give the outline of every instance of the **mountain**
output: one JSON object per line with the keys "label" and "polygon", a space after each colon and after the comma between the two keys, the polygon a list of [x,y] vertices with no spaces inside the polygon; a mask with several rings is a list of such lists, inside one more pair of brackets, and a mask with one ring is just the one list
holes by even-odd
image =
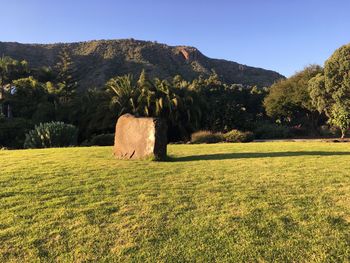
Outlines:
{"label": "mountain", "polygon": [[277,80],[285,77],[276,72],[259,68],[252,67],[221,59],[213,59],[207,57],[194,47],[182,46],[170,46],[149,41],[142,41],[131,39],[125,39],[123,40],[101,40],[84,42],[68,43],[46,44],[24,44],[12,42],[0,42],[0,55],[9,56],[18,60],[27,60],[31,67],[49,66],[53,67],[57,62],[59,52],[64,48],[68,49],[77,68],[77,76],[82,87],[101,87],[109,79],[114,76],[130,73],[136,75],[143,69],[152,77],[168,78],[176,75],[180,75],[187,80],[191,80],[201,75],[206,77],[214,71],[227,83],[232,83],[263,86],[269,86]]}

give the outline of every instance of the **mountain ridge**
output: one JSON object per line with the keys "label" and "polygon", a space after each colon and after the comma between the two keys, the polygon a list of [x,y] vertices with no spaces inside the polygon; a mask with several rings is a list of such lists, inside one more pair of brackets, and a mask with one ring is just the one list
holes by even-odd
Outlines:
{"label": "mountain ridge", "polygon": [[224,82],[248,85],[269,86],[279,79],[285,77],[274,71],[261,68],[244,65],[236,62],[223,59],[209,58],[199,51],[196,47],[180,45],[176,46],[172,46],[152,41],[128,39],[117,39],[115,40],[96,40],[66,43],[54,43],[44,44],[34,43],[0,42],[0,55],[13,57],[15,59],[28,61],[32,67],[39,67],[46,66],[53,67],[58,60],[58,54],[64,49],[68,49],[77,68],[77,74],[82,86],[86,88],[101,87],[110,78],[117,75],[128,74],[130,73],[136,75],[144,68],[150,77],[170,78],[176,75],[180,75],[187,80],[191,80],[200,76],[207,77],[215,71]]}

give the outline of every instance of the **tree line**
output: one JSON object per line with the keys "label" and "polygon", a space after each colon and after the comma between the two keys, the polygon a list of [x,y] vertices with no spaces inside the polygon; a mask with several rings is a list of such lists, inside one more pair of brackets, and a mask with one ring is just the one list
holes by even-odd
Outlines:
{"label": "tree line", "polygon": [[320,127],[326,125],[338,129],[342,138],[344,138],[350,127],[350,45],[345,45],[335,51],[331,57],[325,61],[324,66],[314,65],[309,66],[287,79],[278,82],[271,86],[269,93],[263,102],[268,116],[279,122],[290,126],[294,125],[298,125],[311,132],[316,135],[320,135]]}
{"label": "tree line", "polygon": [[208,78],[200,77],[188,82],[178,75],[170,79],[149,78],[144,70],[138,76],[126,75],[113,77],[102,87],[85,90],[77,78],[76,69],[68,50],[62,49],[55,67],[31,68],[27,61],[18,61],[8,57],[0,57],[0,146],[16,148],[22,147],[25,133],[38,124],[53,121],[59,121],[75,125],[78,129],[78,139],[80,143],[91,140],[95,135],[113,133],[117,118],[123,114],[130,113],[137,116],[158,117],[165,119],[169,127],[168,136],[170,141],[186,141],[194,131],[205,130],[216,132],[227,132],[233,129],[253,132],[257,138],[269,138],[295,136],[320,136],[325,126],[338,128],[344,138],[350,124],[350,44],[340,48],[326,61],[324,67],[311,65],[289,78],[281,80],[267,88],[224,83],[215,72]]}
{"label": "tree line", "polygon": [[86,90],[79,85],[79,81],[76,77],[76,69],[68,51],[63,49],[54,68],[43,67],[35,70],[25,61],[17,61],[8,57],[1,57],[0,62],[0,83],[2,95],[0,99],[0,144],[9,147],[20,147],[25,133],[35,125],[46,122],[59,121],[75,125],[79,128],[79,143],[89,140],[95,135],[114,132],[115,124],[118,117],[127,112],[139,116],[159,117],[166,119],[169,129],[169,141],[183,141],[188,140],[192,132],[201,129],[216,131],[228,131],[234,128],[248,130],[252,128],[253,123],[263,118],[264,112],[261,102],[266,93],[265,89],[234,84],[230,85],[223,83],[215,73],[208,78],[200,77],[192,81],[186,81],[180,76],[176,76],[171,79],[149,79],[145,71],[141,72],[139,76],[126,75],[113,77],[102,87]]}

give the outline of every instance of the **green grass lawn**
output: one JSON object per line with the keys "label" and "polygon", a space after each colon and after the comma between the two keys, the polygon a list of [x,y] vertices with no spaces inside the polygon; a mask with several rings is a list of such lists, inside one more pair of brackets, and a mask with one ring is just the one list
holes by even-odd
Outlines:
{"label": "green grass lawn", "polygon": [[283,262],[350,262],[350,144],[311,142],[277,142],[268,143],[198,145],[170,145],[167,152],[173,157],[167,162],[137,161],[118,161],[113,158],[111,147],[71,148],[35,150],[0,151],[0,262],[112,262],[123,261],[152,262],[183,262],[187,261],[210,262],[270,261]]}

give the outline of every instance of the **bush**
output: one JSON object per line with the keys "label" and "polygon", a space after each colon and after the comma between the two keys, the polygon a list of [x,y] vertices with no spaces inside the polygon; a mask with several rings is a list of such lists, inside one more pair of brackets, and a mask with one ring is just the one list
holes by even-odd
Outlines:
{"label": "bush", "polygon": [[114,140],[115,134],[113,133],[111,134],[101,134],[93,137],[90,142],[89,145],[102,146],[113,146],[114,144]]}
{"label": "bush", "polygon": [[322,137],[340,137],[341,135],[341,134],[338,128],[331,126],[326,125],[322,125],[319,129],[319,132]]}
{"label": "bush", "polygon": [[308,136],[310,135],[312,131],[309,130],[303,127],[300,126],[302,125],[298,125],[296,126],[290,127],[289,130],[291,136],[294,137],[303,137]]}
{"label": "bush", "polygon": [[63,147],[72,146],[77,144],[77,129],[75,126],[61,122],[51,122],[47,123],[41,123],[38,125],[26,135],[24,146],[26,148],[42,148],[59,147]]}
{"label": "bush", "polygon": [[234,129],[229,132],[225,133],[224,136],[226,142],[250,142],[254,140],[254,134],[251,132],[244,132],[237,130]]}
{"label": "bush", "polygon": [[222,142],[224,141],[224,137],[222,133],[213,133],[209,131],[200,131],[193,133],[191,136],[191,143],[197,144],[204,143],[215,143]]}
{"label": "bush", "polygon": [[2,118],[0,120],[0,149],[1,147],[12,148],[22,148],[25,140],[25,134],[32,129],[34,125],[31,121],[20,118],[14,118],[10,119]]}
{"label": "bush", "polygon": [[256,128],[254,132],[256,138],[259,139],[280,139],[289,138],[291,137],[291,133],[289,128],[285,126],[267,123],[263,123]]}

